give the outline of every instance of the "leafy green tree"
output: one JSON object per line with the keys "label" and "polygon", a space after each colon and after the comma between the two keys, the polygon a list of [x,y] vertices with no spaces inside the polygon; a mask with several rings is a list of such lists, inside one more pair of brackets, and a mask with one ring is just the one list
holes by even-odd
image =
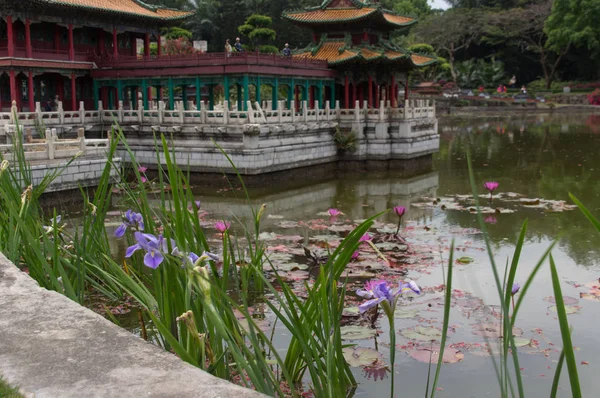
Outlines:
{"label": "leafy green tree", "polygon": [[167,40],[174,40],[182,38],[189,40],[191,40],[193,35],[192,32],[186,29],[178,27],[170,27],[172,28],[167,28],[162,31],[161,33],[163,37]]}
{"label": "leafy green tree", "polygon": [[435,15],[425,21],[416,27],[414,31],[416,35],[424,41],[431,44],[435,48],[437,53],[446,56],[450,67],[450,71],[453,81],[457,83],[457,75],[455,69],[456,58],[458,53],[467,49],[482,38],[485,15],[483,11],[478,9],[452,9],[439,15]]}
{"label": "leafy green tree", "polygon": [[430,44],[424,43],[417,43],[408,47],[408,51],[421,54],[432,55],[436,57],[438,62],[426,67],[415,69],[411,74],[411,78],[416,81],[424,81],[426,82],[435,81],[446,78],[450,76],[450,65],[446,59],[437,55],[434,48]]}
{"label": "leafy green tree", "polygon": [[276,32],[271,28],[272,22],[272,18],[268,16],[257,14],[253,14],[247,18],[244,24],[238,27],[238,31],[249,39],[250,43],[246,45],[247,49],[251,51],[257,51],[269,53],[278,52],[278,50],[276,46],[265,44],[268,42],[273,42],[276,38]]}
{"label": "leafy green tree", "polygon": [[565,49],[573,45],[577,47],[587,46],[588,49],[596,53],[600,50],[600,25],[597,20],[600,14],[600,1],[596,0],[553,0],[551,13],[546,22],[545,27],[545,31],[548,36],[546,47],[558,53]]}
{"label": "leafy green tree", "polygon": [[431,13],[431,7],[428,2],[428,0],[385,0],[380,2],[384,8],[391,10],[398,13],[402,15],[415,16],[421,19],[425,16]]}

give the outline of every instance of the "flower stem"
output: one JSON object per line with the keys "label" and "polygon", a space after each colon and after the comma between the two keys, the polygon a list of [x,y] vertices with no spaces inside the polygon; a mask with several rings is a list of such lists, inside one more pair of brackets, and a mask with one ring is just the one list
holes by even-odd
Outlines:
{"label": "flower stem", "polygon": [[386,263],[391,264],[389,261],[381,252],[373,243],[370,239],[368,242],[368,243],[375,251]]}
{"label": "flower stem", "polygon": [[395,235],[398,235],[401,223],[401,218],[399,218],[397,229]]}
{"label": "flower stem", "polygon": [[393,311],[391,315],[392,316],[388,315],[389,324],[390,342],[390,365],[391,371],[390,369],[391,377],[391,392],[390,397],[393,398],[394,396],[394,381],[395,377],[394,368],[395,363],[396,345],[396,341],[394,321]]}

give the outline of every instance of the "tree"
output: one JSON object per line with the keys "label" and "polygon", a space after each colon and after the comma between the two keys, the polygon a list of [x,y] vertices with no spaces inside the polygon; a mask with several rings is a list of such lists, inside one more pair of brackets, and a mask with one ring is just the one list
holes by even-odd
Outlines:
{"label": "tree", "polygon": [[246,46],[249,51],[259,51],[265,53],[269,53],[278,52],[278,48],[272,45],[262,44],[270,41],[274,41],[276,37],[276,33],[272,28],[271,30],[272,21],[271,17],[258,14],[253,14],[247,18],[244,24],[238,27],[238,31],[243,35],[249,38],[250,44]]}
{"label": "tree", "polygon": [[596,0],[554,0],[550,14],[545,24],[545,33],[549,36],[545,47],[558,53],[572,45],[579,47],[586,46],[591,51],[597,54],[600,49],[600,25],[597,18],[600,14],[600,1]]}
{"label": "tree", "polygon": [[489,44],[513,45],[526,55],[531,54],[536,57],[542,69],[548,90],[556,77],[558,66],[571,47],[571,42],[562,43],[551,48],[547,45],[548,38],[544,28],[545,23],[550,14],[553,0],[545,0],[522,8],[519,7],[504,11],[488,13],[485,41]]}
{"label": "tree", "polygon": [[459,51],[464,50],[479,40],[483,32],[484,20],[484,14],[481,10],[475,9],[466,9],[456,10],[452,9],[440,15],[435,15],[419,25],[415,29],[415,34],[426,42],[431,43],[438,54],[446,55],[450,68],[450,72],[454,82],[458,81],[455,69],[456,56]]}
{"label": "tree", "polygon": [[391,10],[401,15],[414,16],[421,18],[431,13],[431,7],[428,3],[428,0],[385,0],[380,2],[384,8]]}

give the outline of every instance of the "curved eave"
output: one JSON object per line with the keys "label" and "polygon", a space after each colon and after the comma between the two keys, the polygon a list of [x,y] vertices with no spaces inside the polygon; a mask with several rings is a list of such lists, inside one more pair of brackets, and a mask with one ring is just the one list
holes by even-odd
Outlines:
{"label": "curved eave", "polygon": [[[178,11],[166,8],[156,8],[156,15],[152,15],[105,8],[90,5],[69,3],[69,2],[62,1],[34,0],[36,2],[49,6],[53,6],[70,9],[90,11],[103,14],[113,14],[120,15],[131,18],[169,22],[182,21],[194,15],[196,11]],[[178,13],[174,15],[160,15],[161,10],[162,11]]]}
{"label": "curved eave", "polygon": [[383,13],[384,18],[386,22],[394,26],[401,27],[405,27],[410,26],[417,23],[417,19],[416,18],[412,18],[395,15],[387,13]]}
{"label": "curved eave", "polygon": [[[284,11],[282,14],[283,18],[299,24],[315,26],[313,25],[321,25],[335,23],[339,23],[354,22],[366,19],[376,14],[378,9],[373,9],[368,12],[365,12],[360,15],[341,18],[343,17],[328,17],[324,15],[319,19],[305,19],[305,15],[311,14],[316,15],[320,13],[326,14],[327,10],[316,9],[318,10],[296,11]],[[351,11],[360,12],[360,10],[354,9],[335,9],[336,12],[343,11]]]}
{"label": "curved eave", "polygon": [[432,57],[419,54],[410,54],[410,59],[413,66],[418,67],[424,67],[432,64],[438,61],[437,60],[437,59]]}

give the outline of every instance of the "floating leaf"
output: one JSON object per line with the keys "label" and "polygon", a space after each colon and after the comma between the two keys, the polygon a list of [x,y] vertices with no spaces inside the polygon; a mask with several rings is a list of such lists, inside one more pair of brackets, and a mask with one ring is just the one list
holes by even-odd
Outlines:
{"label": "floating leaf", "polygon": [[424,341],[440,340],[442,335],[442,330],[434,327],[429,328],[421,326],[416,326],[418,327],[404,329],[399,332],[404,336],[409,339]]}
{"label": "floating leaf", "polygon": [[[408,355],[417,360],[421,362],[428,363],[437,363],[439,358],[439,354],[440,346],[434,346],[433,347],[413,348],[407,350]],[[443,363],[455,363],[460,361],[464,358],[464,354],[460,351],[446,346],[442,360]]]}
{"label": "floating leaf", "polygon": [[383,355],[374,349],[362,347],[347,347],[343,349],[343,355],[348,364],[353,367],[368,366],[373,364],[379,361],[383,360]]}
{"label": "floating leaf", "polygon": [[531,344],[531,339],[529,339],[521,337],[514,337],[514,343],[516,347],[522,347],[527,346]]}
{"label": "floating leaf", "polygon": [[[578,313],[581,308],[582,307],[576,306],[566,305],[564,307],[567,315],[568,314],[573,314]],[[548,310],[552,312],[557,313],[557,309],[556,305],[554,306],[548,307]]]}
{"label": "floating leaf", "polygon": [[464,256],[457,259],[456,262],[460,264],[469,264],[473,262],[474,260],[473,258],[465,256]]}
{"label": "floating leaf", "polygon": [[359,308],[356,306],[352,307],[348,307],[344,308],[342,312],[342,316],[353,317],[359,316],[360,315]]}
{"label": "floating leaf", "polygon": [[308,266],[304,264],[294,263],[296,262],[282,263],[275,263],[275,262],[271,265],[272,264],[267,264],[265,268],[267,268],[267,270],[274,269],[278,271],[293,271],[304,270],[308,269]]}
{"label": "floating leaf", "polygon": [[400,251],[404,252],[408,250],[408,246],[404,244],[401,244],[389,242],[384,242],[382,243],[378,243],[375,245],[379,250],[384,251]]}
{"label": "floating leaf", "polygon": [[[479,336],[489,338],[500,338],[502,335],[502,325],[499,323],[486,323],[480,324],[473,325],[473,333]],[[522,329],[518,328],[513,328],[513,336],[519,336],[523,333]]]}
{"label": "floating leaf", "polygon": [[415,309],[411,309],[397,308],[394,314],[395,318],[404,319],[411,319],[416,318],[419,314],[419,310]]}
{"label": "floating leaf", "polygon": [[354,325],[348,326],[342,326],[340,329],[341,334],[341,338],[345,340],[355,340],[370,339],[376,335],[376,331],[373,329],[367,327]]}
{"label": "floating leaf", "polygon": [[587,293],[580,293],[580,298],[591,301],[595,301],[600,302],[600,295],[593,294]]}
{"label": "floating leaf", "polygon": [[[579,300],[576,298],[568,296],[563,296],[563,300],[565,305],[574,305],[578,304]],[[554,296],[550,296],[543,299],[551,303],[555,303],[555,298]]]}

